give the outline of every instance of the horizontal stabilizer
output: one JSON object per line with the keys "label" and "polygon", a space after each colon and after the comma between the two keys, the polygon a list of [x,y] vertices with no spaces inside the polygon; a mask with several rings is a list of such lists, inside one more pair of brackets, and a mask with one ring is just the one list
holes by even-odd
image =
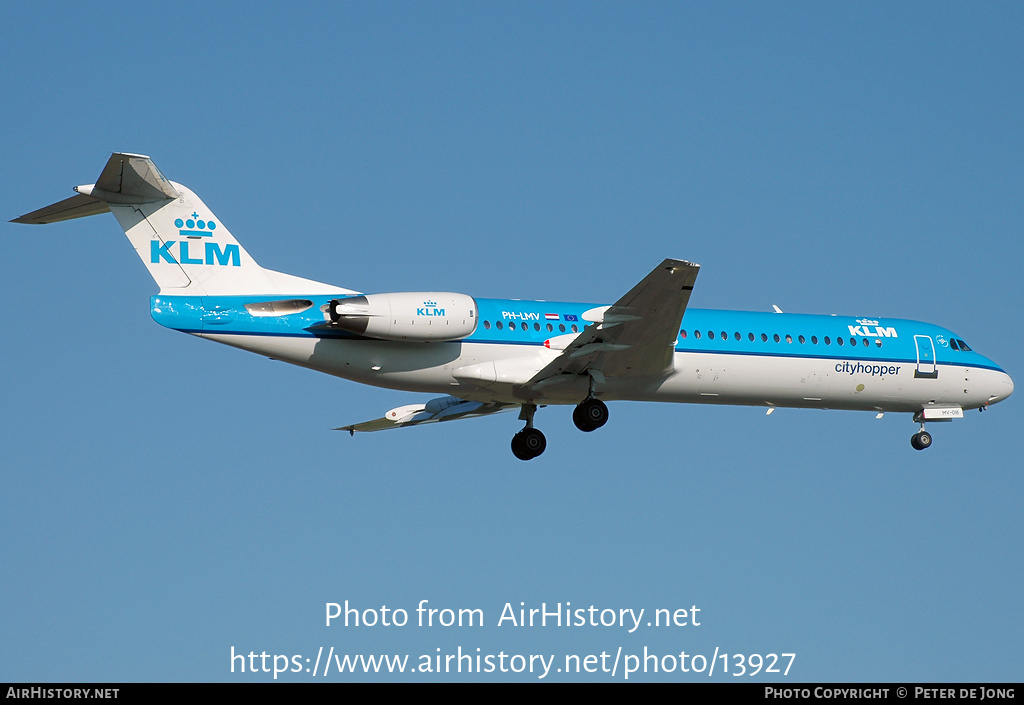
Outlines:
{"label": "horizontal stabilizer", "polygon": [[[148,202],[178,198],[181,194],[160,171],[148,156],[125,153],[113,153],[108,161],[94,187],[106,195],[119,194],[123,200],[104,199],[112,202]],[[76,189],[81,191],[83,186]]]}
{"label": "horizontal stabilizer", "polygon": [[90,196],[79,194],[59,202],[32,212],[15,219],[9,222],[28,224],[46,224],[109,212],[109,208],[105,202]]}
{"label": "horizontal stabilizer", "polygon": [[29,224],[46,224],[109,212],[108,204],[138,204],[177,199],[182,195],[160,171],[148,156],[125,153],[113,153],[109,159],[96,183],[74,187],[77,195],[15,219],[10,222]]}

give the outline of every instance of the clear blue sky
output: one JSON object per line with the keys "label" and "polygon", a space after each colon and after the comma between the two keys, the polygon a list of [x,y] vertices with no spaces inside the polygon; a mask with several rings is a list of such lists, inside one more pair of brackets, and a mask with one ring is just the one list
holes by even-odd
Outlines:
{"label": "clear blue sky", "polygon": [[[789,681],[1020,681],[1022,548],[1021,395],[957,423],[933,425],[934,447],[915,453],[909,416],[859,413],[612,403],[610,424],[592,435],[577,432],[565,407],[538,413],[549,450],[528,464],[510,455],[515,415],[354,437],[329,430],[425,397],[360,386],[162,329],[149,318],[148,297],[157,291],[112,216],[40,228],[2,224],[0,479],[0,681],[239,681],[270,676],[231,673],[230,650],[314,658],[320,646],[339,653],[450,654],[632,654],[796,653]],[[702,264],[692,306],[913,318],[948,326],[1022,382],[1024,360],[1020,318],[1024,177],[1024,8],[1018,3],[296,3],[114,3],[7,3],[1,47],[3,220],[71,195],[71,186],[94,181],[112,150],[150,154],[168,177],[192,187],[262,265],[363,291],[452,290],[478,296],[613,302],[665,256]],[[701,627],[656,628],[496,626],[505,602],[639,610],[700,607]],[[487,624],[473,628],[325,627],[325,602],[413,610],[425,598],[435,608],[480,608]],[[535,680],[536,674],[497,674],[484,679]]]}

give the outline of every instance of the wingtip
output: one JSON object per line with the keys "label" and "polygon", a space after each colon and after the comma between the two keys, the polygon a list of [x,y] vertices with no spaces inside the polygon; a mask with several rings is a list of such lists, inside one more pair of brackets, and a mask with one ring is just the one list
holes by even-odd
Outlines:
{"label": "wingtip", "polygon": [[683,259],[673,258],[667,258],[664,263],[668,267],[686,267],[699,268],[701,264]]}

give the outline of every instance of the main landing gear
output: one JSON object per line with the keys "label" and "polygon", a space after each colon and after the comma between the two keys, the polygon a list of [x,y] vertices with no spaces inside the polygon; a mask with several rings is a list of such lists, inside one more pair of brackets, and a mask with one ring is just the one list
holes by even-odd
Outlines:
{"label": "main landing gear", "polygon": [[[519,419],[526,421],[526,426],[513,436],[511,443],[512,453],[520,460],[530,460],[542,454],[546,448],[546,440],[544,434],[533,426],[534,416],[537,408],[536,404],[523,404]],[[603,402],[595,398],[588,398],[582,402],[574,409],[573,420],[578,429],[585,432],[591,432],[602,426],[607,422],[609,415],[607,407]]]}
{"label": "main landing gear", "polygon": [[523,404],[519,419],[526,421],[526,426],[513,436],[511,443],[512,452],[518,459],[526,461],[534,458],[542,454],[546,448],[546,439],[542,432],[533,426],[533,421],[537,406],[533,404]]}
{"label": "main landing gear", "polygon": [[575,407],[573,414],[573,419],[574,423],[579,430],[586,432],[591,432],[604,425],[610,416],[606,405],[598,399],[594,398],[588,398]]}
{"label": "main landing gear", "polygon": [[514,435],[511,444],[513,454],[520,460],[530,460],[542,454],[546,447],[546,439],[542,432],[535,428],[525,428]]}

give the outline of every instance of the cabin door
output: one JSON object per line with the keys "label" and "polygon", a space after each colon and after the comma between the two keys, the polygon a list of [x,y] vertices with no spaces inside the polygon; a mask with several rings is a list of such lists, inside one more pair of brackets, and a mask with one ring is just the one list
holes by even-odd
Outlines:
{"label": "cabin door", "polygon": [[917,353],[917,366],[915,370],[915,378],[929,378],[934,379],[938,377],[938,372],[935,359],[935,353],[933,340],[930,336],[920,335],[915,335],[914,337]]}

